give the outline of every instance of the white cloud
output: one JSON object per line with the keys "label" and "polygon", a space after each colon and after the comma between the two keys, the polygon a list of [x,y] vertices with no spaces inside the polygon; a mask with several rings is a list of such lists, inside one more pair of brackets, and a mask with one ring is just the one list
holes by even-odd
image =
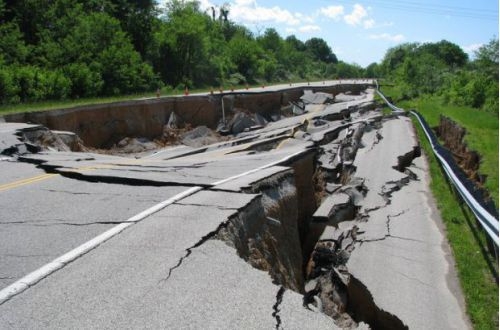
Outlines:
{"label": "white cloud", "polygon": [[347,24],[355,26],[361,24],[364,18],[368,16],[368,12],[367,11],[363,6],[359,4],[355,4],[353,10],[350,14],[344,16],[344,20]]}
{"label": "white cloud", "polygon": [[363,22],[363,27],[366,29],[370,29],[374,27],[375,25],[375,20],[373,19],[369,19],[364,21]]}
{"label": "white cloud", "polygon": [[342,14],[343,16],[344,12],[344,7],[341,5],[337,5],[339,6],[330,6],[321,8],[320,11],[321,14],[329,18],[335,19],[339,19]]}
{"label": "white cloud", "polygon": [[285,30],[288,34],[292,34],[297,32],[297,29],[292,27],[287,27]]}
{"label": "white cloud", "polygon": [[256,6],[256,1],[254,0],[236,0],[235,3],[235,5],[248,7],[249,6]]}
{"label": "white cloud", "polygon": [[257,1],[253,0],[237,0],[231,5],[230,12],[230,17],[238,22],[249,23],[255,23],[270,22],[281,23],[289,25],[298,25],[302,22],[298,17],[287,10],[277,6],[271,7],[264,7],[257,4]]}
{"label": "white cloud", "polygon": [[479,43],[475,43],[477,44],[472,44],[465,46],[462,47],[464,51],[470,54],[474,54],[478,49],[484,45],[485,44]]}
{"label": "white cloud", "polygon": [[395,42],[401,42],[405,40],[406,38],[401,34],[391,35],[387,33],[383,33],[381,34],[373,34],[369,36],[370,39],[379,40],[383,40]]}
{"label": "white cloud", "polygon": [[344,51],[343,48],[338,47],[337,49],[337,47],[333,47],[332,50],[333,53],[337,55],[342,55],[346,53]]}
{"label": "white cloud", "polygon": [[215,7],[215,5],[211,2],[208,0],[199,0],[200,6],[200,8],[204,11],[211,8],[211,7]]}
{"label": "white cloud", "polygon": [[315,20],[312,16],[308,16],[301,13],[295,13],[295,16],[303,22],[312,24],[313,22],[314,24]]}
{"label": "white cloud", "polygon": [[310,33],[314,32],[321,31],[321,28],[319,26],[315,25],[307,25],[303,26],[300,26],[298,30],[303,33]]}

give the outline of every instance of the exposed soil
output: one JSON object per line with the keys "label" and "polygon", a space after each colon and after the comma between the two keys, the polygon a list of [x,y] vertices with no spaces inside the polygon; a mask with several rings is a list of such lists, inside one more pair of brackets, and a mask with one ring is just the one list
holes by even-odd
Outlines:
{"label": "exposed soil", "polygon": [[479,173],[479,168],[481,160],[481,155],[476,151],[469,148],[464,140],[464,138],[467,133],[466,129],[461,126],[449,118],[444,116],[440,116],[440,121],[439,126],[435,127],[434,129],[438,137],[442,140],[445,147],[451,151],[457,163],[462,169],[469,179],[474,182],[477,188],[482,190],[486,200],[491,200],[490,193],[485,189],[484,185],[487,179],[487,175]]}

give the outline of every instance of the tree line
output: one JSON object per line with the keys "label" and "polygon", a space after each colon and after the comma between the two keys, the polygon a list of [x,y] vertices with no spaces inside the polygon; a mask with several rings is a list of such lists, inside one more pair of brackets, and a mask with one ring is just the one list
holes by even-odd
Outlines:
{"label": "tree line", "polygon": [[396,85],[399,93],[395,96],[399,99],[409,99],[425,95],[432,95],[440,97],[443,103],[469,107],[497,113],[499,109],[499,41],[496,37],[487,44],[482,46],[475,52],[473,60],[469,59],[468,55],[457,45],[445,40],[434,43],[405,43],[389,49],[380,64],[374,63],[368,66],[366,70],[370,76],[382,77]]}
{"label": "tree line", "polygon": [[198,1],[186,0],[172,0],[160,8],[155,0],[0,0],[0,104],[11,104],[41,101],[152,92],[159,88],[185,89],[184,88],[231,86],[260,83],[321,79],[364,77],[386,78],[399,86],[401,99],[428,94],[439,94],[445,102],[471,106],[492,111],[498,111],[498,38],[479,49],[474,60],[470,60],[460,47],[447,41],[421,44],[407,43],[389,49],[381,63],[373,63],[365,68],[338,60],[324,39],[314,37],[304,42],[293,35],[283,38],[272,27],[255,36],[248,28],[231,21],[231,9],[228,5],[203,11]]}
{"label": "tree line", "polygon": [[230,21],[230,7],[202,11],[197,1],[172,0],[161,9],[154,0],[129,1],[125,0],[0,0],[0,103],[11,104],[44,100],[89,97],[137,93],[145,91],[154,91],[165,86],[182,89],[186,86],[190,88],[281,81],[288,81],[338,76],[352,77],[361,75],[362,67],[340,62],[325,41],[320,38],[312,38],[304,42],[292,35],[284,39],[273,29],[268,29],[261,35],[255,36],[245,27]]}

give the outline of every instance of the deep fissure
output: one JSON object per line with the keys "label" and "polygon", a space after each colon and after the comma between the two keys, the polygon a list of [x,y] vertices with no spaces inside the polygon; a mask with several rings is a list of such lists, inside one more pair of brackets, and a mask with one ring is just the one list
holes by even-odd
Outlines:
{"label": "deep fissure", "polygon": [[[354,220],[359,217],[359,202],[368,192],[363,180],[354,176],[356,169],[352,163],[361,144],[362,132],[372,128],[368,123],[357,127],[346,134],[347,140],[342,142],[340,166],[335,169],[325,168],[319,159],[328,147],[314,147],[314,157],[291,160],[287,165],[293,168],[293,173],[281,174],[254,184],[244,192],[261,194],[260,208],[252,210],[252,216],[241,214],[233,219],[215,236],[235,248],[240,256],[256,268],[269,272],[274,282],[285,288],[302,294],[305,308],[330,315],[338,326],[349,327],[364,322],[374,329],[406,329],[404,323],[396,316],[379,308],[375,303],[368,288],[350,274],[346,265],[352,252],[362,241],[357,236],[361,233],[356,225],[347,231],[339,232],[336,239],[321,240],[320,237],[327,224],[314,222],[313,215],[325,199],[334,194],[344,194],[348,196],[348,202],[343,206],[334,207],[329,225],[337,225],[341,222]],[[394,182],[390,189],[385,191],[386,203],[383,207],[389,205],[392,194],[417,178],[407,167],[419,153],[415,150],[398,158],[401,165],[397,170],[407,172],[407,176],[399,182]],[[311,203],[309,211],[293,211],[292,205],[306,206]],[[273,316],[277,319],[277,329],[280,325],[278,304],[273,307]],[[387,220],[388,233],[390,237],[390,220],[404,214],[391,215]],[[269,223],[266,219],[276,220],[279,225]],[[295,240],[290,240],[296,230]],[[286,247],[286,251],[280,250],[280,246]],[[363,215],[369,217],[369,212]]]}
{"label": "deep fissure", "polygon": [[[363,322],[373,328],[400,329],[406,328],[400,319],[376,306],[368,288],[351,274],[346,265],[357,244],[365,241],[358,239],[359,228],[355,225],[345,231],[338,230],[339,223],[369,216],[371,209],[360,214],[359,200],[366,195],[367,189],[362,179],[354,177],[357,169],[354,163],[358,149],[367,147],[362,144],[363,133],[376,129],[375,140],[369,149],[373,149],[383,138],[379,131],[382,117],[370,121],[351,123],[350,110],[337,117],[322,116],[322,120],[343,120],[344,124],[325,133],[309,152],[289,160],[284,165],[291,167],[290,171],[274,175],[253,184],[243,193],[259,193],[259,197],[254,200],[187,249],[160,283],[167,282],[174,273],[189,257],[195,249],[211,239],[220,239],[236,249],[239,256],[256,268],[269,272],[275,284],[280,286],[277,293],[272,315],[276,321],[276,330],[281,327],[280,307],[285,291],[289,289],[302,294],[305,308],[323,313],[333,318],[337,325],[347,327]],[[145,186],[190,186],[190,184],[170,182],[159,182],[140,179],[93,175],[62,171],[58,168],[29,158],[18,157],[22,161],[35,163],[46,171],[79,180]],[[392,194],[402,188],[411,180],[418,179],[408,168],[414,158],[421,154],[417,148],[397,158],[399,163],[393,168],[401,172],[407,171],[407,177],[397,182],[389,182],[382,192],[386,205],[390,204]],[[334,195],[345,202],[338,204],[320,221],[313,216],[325,200]],[[258,144],[241,151],[264,152],[277,148],[281,141],[293,137],[281,136],[264,143]],[[320,239],[326,226],[337,227],[336,239]],[[387,218],[387,236],[390,236],[390,217]],[[210,185],[195,184],[209,190]]]}

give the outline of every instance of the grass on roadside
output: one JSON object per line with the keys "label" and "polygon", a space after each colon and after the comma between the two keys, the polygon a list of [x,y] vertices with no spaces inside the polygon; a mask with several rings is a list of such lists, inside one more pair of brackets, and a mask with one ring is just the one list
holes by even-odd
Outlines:
{"label": "grass on roadside", "polygon": [[[88,98],[44,101],[29,103],[24,103],[12,105],[0,105],[0,115],[15,113],[42,111],[68,108],[72,108],[80,106],[100,104],[134,100],[144,98],[152,98],[156,97],[156,91],[150,91],[152,92],[135,94],[104,97],[92,97]],[[182,95],[184,91],[167,88],[160,89],[160,96]],[[208,90],[203,90],[190,90],[190,93],[195,93]]]}
{"label": "grass on roadside", "polygon": [[467,311],[475,329],[498,329],[499,323],[498,285],[494,274],[498,274],[498,260],[489,253],[486,248],[486,234],[478,227],[475,217],[466,206],[458,202],[458,198],[452,187],[446,180],[443,172],[419,124],[414,120],[422,147],[429,161],[431,180],[430,185],[446,229],[446,234],[454,255],[457,270],[465,298]]}
{"label": "grass on roadside", "polygon": [[[150,92],[135,94],[114,96],[59,100],[32,102],[34,103],[24,103],[12,105],[0,105],[0,116],[3,115],[15,113],[42,111],[61,109],[74,108],[74,107],[109,103],[134,100],[144,98],[153,98],[157,96],[155,91]],[[313,79],[297,79],[292,81],[279,81],[271,83],[266,82],[249,84],[238,84],[226,84],[222,87],[217,86],[193,89],[188,90],[190,94],[208,92],[211,90],[218,93],[221,88],[226,92],[232,89],[242,89],[246,87],[252,88],[256,87],[267,86],[275,84],[286,84],[291,83],[295,84],[300,83],[305,83],[309,81],[320,81],[324,78],[315,78]],[[184,90],[178,89],[173,89],[170,87],[165,87],[160,90],[160,97],[182,95],[184,94]]]}
{"label": "grass on roadside", "polygon": [[439,125],[439,117],[441,114],[450,118],[466,129],[467,133],[464,139],[470,149],[477,151],[482,157],[479,169],[479,173],[487,175],[485,185],[498,209],[499,205],[499,125],[498,115],[466,107],[447,105],[441,105],[439,99],[435,97],[430,98],[422,98],[412,101],[403,102],[400,104],[403,108],[408,109],[413,108],[418,110],[424,117],[432,128]]}

